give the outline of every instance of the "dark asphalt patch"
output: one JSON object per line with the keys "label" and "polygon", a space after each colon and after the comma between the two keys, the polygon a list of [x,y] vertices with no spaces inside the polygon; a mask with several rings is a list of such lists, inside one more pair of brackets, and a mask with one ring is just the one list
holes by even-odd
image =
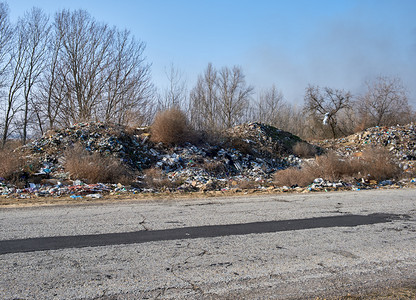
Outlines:
{"label": "dark asphalt patch", "polygon": [[236,235],[257,234],[320,228],[343,227],[352,227],[356,226],[390,222],[394,220],[404,218],[400,215],[386,214],[372,214],[368,215],[347,215],[300,219],[237,224],[199,226],[195,227],[188,227],[162,230],[99,234],[70,236],[61,236],[32,238],[0,241],[0,254],[15,253],[76,248],[129,244],[152,242],[159,241],[219,237]]}

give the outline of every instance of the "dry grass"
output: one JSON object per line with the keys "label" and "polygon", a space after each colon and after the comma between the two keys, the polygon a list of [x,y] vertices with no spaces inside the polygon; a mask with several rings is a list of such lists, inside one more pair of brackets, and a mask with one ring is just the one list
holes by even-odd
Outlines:
{"label": "dry grass", "polygon": [[309,158],[314,157],[317,153],[317,148],[312,145],[308,143],[304,142],[298,142],[293,146],[292,150],[295,155],[302,158]]}
{"label": "dry grass", "polygon": [[171,181],[160,169],[155,168],[152,168],[144,170],[144,180],[146,187],[151,188],[159,189],[164,188],[173,188],[179,185],[180,185],[180,183]]}
{"label": "dry grass", "polygon": [[255,189],[259,184],[256,182],[252,180],[239,180],[237,186],[238,184],[238,187],[244,190],[248,190]]}
{"label": "dry grass", "polygon": [[206,170],[206,171],[212,175],[217,175],[224,174],[227,170],[223,163],[219,161],[214,161],[210,162],[206,162],[202,164],[201,168]]}
{"label": "dry grass", "polygon": [[316,178],[322,178],[330,181],[349,180],[353,178],[380,181],[387,179],[394,179],[401,175],[401,170],[394,161],[392,156],[387,150],[380,148],[372,148],[364,151],[361,157],[342,158],[332,152],[315,158],[315,162],[305,164],[302,169],[292,168],[276,172],[274,176],[274,181],[276,185],[283,186],[283,185],[290,186],[298,185],[299,186],[306,186],[311,183]]}
{"label": "dry grass", "polygon": [[364,151],[360,159],[363,163],[362,164],[362,168],[360,171],[367,179],[371,179],[379,181],[387,179],[391,179],[399,177],[402,172],[398,165],[394,162],[393,157],[385,148],[371,148]]}
{"label": "dry grass", "polygon": [[23,153],[18,151],[14,151],[10,148],[7,148],[0,150],[0,176],[8,181],[15,182],[19,180],[20,175],[23,171],[25,165],[25,161]]}
{"label": "dry grass", "polygon": [[190,126],[187,119],[186,115],[181,110],[177,109],[170,109],[157,114],[153,123],[150,128],[151,134],[151,140],[156,143],[161,142],[165,144],[180,144],[191,141],[195,138],[193,131]]}
{"label": "dry grass", "polygon": [[119,159],[110,156],[106,157],[98,153],[90,153],[78,144],[72,148],[65,151],[65,162],[64,167],[67,172],[69,172],[71,178],[84,180],[89,183],[121,183],[126,184],[130,182],[132,178],[132,175],[128,168],[121,163]]}
{"label": "dry grass", "polygon": [[287,169],[276,172],[274,176],[274,183],[279,186],[306,186],[313,182],[314,179],[316,178],[313,173],[310,173],[309,170],[304,169],[300,169],[292,167]]}

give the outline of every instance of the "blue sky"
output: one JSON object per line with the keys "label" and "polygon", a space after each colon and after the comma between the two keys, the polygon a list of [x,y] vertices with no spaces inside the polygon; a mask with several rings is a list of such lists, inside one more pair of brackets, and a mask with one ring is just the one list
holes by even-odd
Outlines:
{"label": "blue sky", "polygon": [[399,76],[408,90],[410,102],[416,107],[416,1],[412,0],[294,0],[290,1],[270,0],[213,0],[209,1],[187,0],[120,0],[116,1],[100,0],[74,0],[68,1],[46,0],[8,0],[12,22],[33,6],[39,7],[52,16],[57,11],[64,8],[86,10],[96,19],[122,29],[129,29],[136,38],[147,44],[145,53],[148,62],[152,63],[152,77],[156,86],[162,90],[167,83],[165,71],[173,64],[183,75],[189,89],[195,84],[198,74],[202,73],[210,61],[216,67],[240,65],[245,73],[247,82],[255,87],[256,92],[274,85],[283,92],[287,101],[302,104],[305,87],[310,84],[348,90],[357,95],[365,90],[365,81],[381,76]]}

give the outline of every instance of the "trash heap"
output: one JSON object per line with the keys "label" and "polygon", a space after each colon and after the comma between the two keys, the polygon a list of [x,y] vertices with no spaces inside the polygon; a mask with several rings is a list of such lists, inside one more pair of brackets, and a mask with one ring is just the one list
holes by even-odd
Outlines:
{"label": "trash heap", "polygon": [[[306,143],[296,136],[271,126],[260,123],[243,124],[224,131],[216,144],[201,142],[195,145],[189,143],[173,146],[151,142],[149,128],[128,129],[123,126],[93,123],[80,123],[64,129],[51,131],[21,149],[28,153],[28,161],[32,161],[36,172],[25,179],[25,184],[14,185],[0,178],[0,195],[24,198],[49,195],[56,196],[85,197],[100,198],[104,194],[135,193],[149,192],[216,191],[254,189],[276,189],[273,183],[273,176],[276,171],[293,166],[300,167],[303,161],[292,153],[292,148],[297,142]],[[342,156],[358,156],[367,146],[379,146],[384,147],[394,154],[403,169],[408,172],[416,173],[416,125],[411,124],[404,126],[374,127],[347,137],[334,140],[317,141],[313,144],[319,148],[333,149]],[[117,182],[105,183],[85,183],[82,178],[73,178],[64,169],[65,151],[78,144],[83,146],[87,151],[117,158],[135,174],[135,179],[128,186]],[[339,182],[333,183],[317,178],[306,190],[325,190],[329,188],[346,188],[346,183]],[[280,191],[295,190],[300,188],[279,187]],[[349,188],[360,185],[348,184]],[[386,181],[385,185],[391,184]]]}
{"label": "trash heap", "polygon": [[[150,141],[148,128],[131,129],[126,131],[126,127],[93,122],[91,123],[79,123],[64,129],[51,131],[24,147],[30,154],[30,159],[38,161],[41,167],[35,175],[43,179],[36,181],[29,178],[24,187],[18,188],[0,180],[0,193],[4,195],[17,194],[21,196],[66,195],[81,195],[120,192],[153,192],[162,190],[175,191],[195,191],[226,190],[250,185],[255,188],[266,188],[272,184],[272,174],[277,170],[300,164],[300,159],[291,154],[291,146],[302,140],[289,133],[261,123],[252,123],[241,125],[226,131],[218,144],[201,143],[197,145],[186,143],[180,146],[171,146],[160,143],[156,144]],[[64,168],[65,151],[78,143],[91,153],[95,152],[116,157],[137,174],[137,180],[130,186],[124,186],[117,183],[88,184],[80,178],[71,178]],[[164,186],[148,186],[148,169],[157,169],[163,178],[171,183]]]}
{"label": "trash heap", "polygon": [[287,158],[280,158],[260,157],[241,152],[237,149],[214,146],[207,144],[198,147],[190,144],[183,147],[176,147],[173,149],[152,149],[155,155],[156,162],[154,167],[162,170],[164,175],[172,182],[178,184],[177,189],[189,191],[229,189],[248,182],[256,182],[259,187],[266,184],[271,184],[272,175],[277,169],[281,169],[298,162],[295,157]]}
{"label": "trash heap", "polygon": [[302,141],[300,138],[288,132],[280,130],[272,126],[256,122],[239,125],[226,130],[226,135],[233,141],[238,141],[241,143],[245,143],[248,149],[256,156],[273,158],[280,157],[285,157],[293,154],[292,148],[297,143]]}
{"label": "trash heap", "polygon": [[40,138],[27,145],[26,148],[33,153],[33,155],[43,160],[43,164],[51,165],[53,169],[62,169],[59,163],[64,155],[64,151],[78,143],[82,145],[88,152],[98,152],[104,155],[112,155],[117,157],[126,164],[136,169],[141,169],[150,165],[152,156],[149,152],[148,146],[146,142],[147,138],[127,133],[124,126],[116,125],[108,125],[98,122],[90,123],[79,123],[65,129],[49,131]]}
{"label": "trash heap", "polygon": [[223,134],[223,141],[216,145],[212,145],[207,143],[196,146],[189,143],[182,147],[169,148],[159,144],[150,150],[156,161],[154,167],[161,169],[170,181],[179,184],[178,189],[185,190],[222,190],[246,186],[251,183],[258,188],[266,188],[272,184],[272,174],[277,170],[300,164],[301,160],[292,154],[292,146],[302,140],[298,137],[271,126],[259,123],[248,123],[226,130]]}
{"label": "trash heap", "polygon": [[343,156],[359,156],[361,152],[370,147],[384,147],[395,156],[403,170],[410,172],[416,172],[416,125],[412,123],[410,124],[401,126],[381,127],[373,127],[346,137],[333,140],[314,141],[313,143],[321,147],[334,150],[339,154]]}

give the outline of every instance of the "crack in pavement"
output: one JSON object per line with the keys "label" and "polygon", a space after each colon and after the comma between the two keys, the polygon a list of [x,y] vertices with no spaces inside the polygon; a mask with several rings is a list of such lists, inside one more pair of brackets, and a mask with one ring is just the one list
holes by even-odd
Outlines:
{"label": "crack in pavement", "polygon": [[[195,283],[191,280],[189,280],[175,273],[175,266],[171,266],[171,268],[167,271],[170,271],[177,279],[181,280],[189,285],[192,290],[199,293],[202,297],[204,295],[204,291]],[[202,251],[194,255],[191,255],[186,258],[182,264],[177,264],[176,267],[177,270],[181,269],[181,265],[185,265],[188,264],[189,260],[192,258],[197,257],[201,257],[207,254],[209,252],[203,249]],[[186,248],[190,249],[189,248],[190,244],[189,242]]]}
{"label": "crack in pavement", "polygon": [[138,214],[142,219],[143,220],[139,222],[139,226],[140,224],[144,229],[144,231],[148,231],[152,230],[145,225],[145,224],[147,221],[146,217],[143,214],[139,213]]}

